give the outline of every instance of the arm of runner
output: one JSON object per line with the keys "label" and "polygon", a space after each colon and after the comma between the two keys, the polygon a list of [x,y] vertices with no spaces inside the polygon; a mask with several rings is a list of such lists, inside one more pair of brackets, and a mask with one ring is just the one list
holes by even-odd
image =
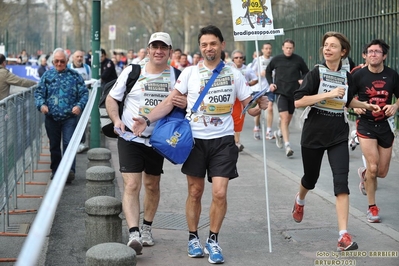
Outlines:
{"label": "arm of runner", "polygon": [[386,116],[394,116],[396,113],[399,107],[398,105],[399,103],[397,100],[396,103],[391,105],[385,105],[382,109],[385,113]]}
{"label": "arm of runner", "polygon": [[345,89],[341,87],[337,87],[337,88],[325,93],[310,95],[306,95],[301,98],[297,100],[295,100],[295,107],[297,108],[310,106],[321,101],[328,99],[332,99],[337,97],[342,98],[345,94]]}
{"label": "arm of runner", "polygon": [[182,96],[182,95],[179,90],[175,89],[174,89],[165,100],[164,100],[159,104],[144,118],[143,116],[133,117],[134,122],[132,130],[135,136],[141,136],[141,133],[146,129],[147,125],[147,119],[148,121],[149,119],[150,123],[157,121],[168,114],[173,108],[173,101],[174,97],[178,96]]}
{"label": "arm of runner", "polygon": [[362,102],[354,98],[353,98],[349,105],[349,107],[354,108],[363,108],[373,112],[377,112],[381,111],[381,109],[378,105],[372,104],[370,104],[366,102]]}
{"label": "arm of runner", "polygon": [[119,107],[117,101],[109,95],[108,95],[106,99],[106,110],[108,114],[109,117],[113,123],[115,128],[120,128],[123,133],[125,132],[125,126],[121,119],[119,115]]}

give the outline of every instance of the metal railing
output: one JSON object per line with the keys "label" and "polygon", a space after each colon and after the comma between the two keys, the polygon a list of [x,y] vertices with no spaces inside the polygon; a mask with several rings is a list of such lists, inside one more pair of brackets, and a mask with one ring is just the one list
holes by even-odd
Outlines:
{"label": "metal railing", "polygon": [[88,102],[81,116],[68,146],[63,156],[59,166],[49,187],[44,197],[37,214],[33,222],[26,240],[25,241],[18,257],[16,265],[36,265],[37,260],[42,249],[43,244],[53,220],[54,215],[66,183],[67,177],[81,139],[84,132],[94,105],[98,87],[100,86],[99,82],[96,82],[91,90]]}
{"label": "metal railing", "polygon": [[[34,178],[33,172],[37,169],[41,148],[44,124],[44,117],[36,108],[34,102],[34,93],[35,85],[25,91],[14,94],[0,101],[0,213],[2,217],[1,228],[1,232],[5,232],[9,224],[9,210],[18,208],[18,191],[26,192],[26,181],[32,181]],[[64,154],[59,167],[48,189],[20,253],[18,258],[17,265],[34,265],[41,251],[43,243],[52,221],[68,175],[79,144],[89,119],[93,107],[95,102],[95,97],[97,93],[99,82],[96,82],[91,90],[88,102],[81,116],[67,149]],[[26,173],[30,174],[27,180]]]}
{"label": "metal railing", "polygon": [[[2,214],[2,222],[1,231],[5,232],[6,225],[9,226],[9,217],[10,203],[12,203],[11,207],[14,209],[18,208],[17,191],[19,187],[25,194],[26,190],[26,171],[30,168],[30,181],[33,181],[33,169],[37,167],[38,158],[41,146],[41,138],[43,121],[43,117],[36,109],[34,103],[34,91],[35,85],[27,90],[10,96],[0,101],[0,196],[0,212]],[[10,202],[10,198],[14,199]]]}

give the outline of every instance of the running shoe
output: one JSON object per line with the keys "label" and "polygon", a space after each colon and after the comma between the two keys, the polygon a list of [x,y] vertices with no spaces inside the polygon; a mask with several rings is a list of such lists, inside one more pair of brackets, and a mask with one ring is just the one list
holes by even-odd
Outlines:
{"label": "running shoe", "polygon": [[67,178],[66,183],[68,184],[72,183],[73,180],[75,180],[75,174],[71,169],[70,171]]}
{"label": "running shoe", "polygon": [[253,130],[254,134],[254,139],[256,140],[260,140],[260,136],[259,129],[255,129]]}
{"label": "running shoe", "polygon": [[237,148],[238,146],[239,152],[243,151],[244,147],[241,143],[236,143]]}
{"label": "running shoe", "polygon": [[265,137],[267,140],[271,140],[275,139],[275,137],[271,131],[267,132]]}
{"label": "running shoe", "polygon": [[358,175],[360,179],[359,188],[360,192],[364,195],[368,195],[367,194],[364,183],[364,177],[366,169],[365,167],[359,167],[358,170]]}
{"label": "running shoe", "polygon": [[297,202],[297,198],[299,194],[298,192],[295,197],[294,205],[292,211],[292,215],[295,222],[300,223],[302,221],[304,213],[304,205],[299,205]]}
{"label": "running shoe", "polygon": [[204,250],[205,254],[209,255],[208,260],[210,263],[215,264],[220,264],[224,263],[224,258],[222,254],[222,250],[217,242],[209,238],[208,238],[206,242],[205,248]]}
{"label": "running shoe", "polygon": [[276,146],[281,149],[282,147],[283,149],[283,137],[281,135],[279,136],[277,131],[274,131],[274,135],[276,142]]}
{"label": "running shoe", "polygon": [[286,156],[289,157],[293,155],[294,153],[294,151],[289,147],[291,146],[286,146],[285,148],[286,152]]}
{"label": "running shoe", "polygon": [[155,243],[153,237],[152,238],[151,226],[147,225],[143,225],[141,229],[141,234],[143,246],[153,246]]}
{"label": "running shoe", "polygon": [[131,247],[135,251],[137,255],[141,255],[143,253],[141,253],[143,246],[142,242],[142,238],[140,237],[140,233],[137,231],[133,232],[131,232],[129,236],[129,240],[127,244],[127,246]]}
{"label": "running shoe", "polygon": [[188,256],[192,258],[195,258],[204,257],[203,247],[202,246],[200,242],[199,238],[194,238],[188,242]]}
{"label": "running shoe", "polygon": [[367,221],[370,223],[380,223],[381,221],[381,219],[379,215],[379,208],[376,206],[372,206],[374,207],[370,207],[367,212]]}
{"label": "running shoe", "polygon": [[77,153],[81,153],[89,149],[89,147],[83,143],[80,143],[77,150]]}
{"label": "running shoe", "polygon": [[354,250],[358,249],[358,246],[356,242],[353,242],[351,237],[350,234],[346,233],[345,234],[344,233],[338,241],[337,250],[337,251],[341,251]]}

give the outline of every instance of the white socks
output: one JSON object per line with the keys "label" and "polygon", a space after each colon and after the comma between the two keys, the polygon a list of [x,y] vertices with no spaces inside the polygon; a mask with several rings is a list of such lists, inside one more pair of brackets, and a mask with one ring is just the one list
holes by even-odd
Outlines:
{"label": "white socks", "polygon": [[297,204],[303,206],[305,205],[305,199],[301,200],[299,198],[299,193],[296,199]]}
{"label": "white socks", "polygon": [[340,230],[339,233],[340,236],[338,240],[340,240],[345,233],[347,233],[347,230]]}

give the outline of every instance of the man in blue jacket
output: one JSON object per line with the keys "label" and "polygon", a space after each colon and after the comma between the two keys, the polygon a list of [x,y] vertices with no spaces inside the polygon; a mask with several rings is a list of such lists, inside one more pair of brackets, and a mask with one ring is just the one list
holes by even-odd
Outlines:
{"label": "man in blue jacket", "polygon": [[[77,124],[78,118],[85,106],[88,100],[88,90],[81,75],[75,71],[67,68],[67,53],[61,48],[56,48],[53,53],[53,63],[54,67],[43,74],[35,92],[35,102],[37,109],[45,115],[45,127],[50,143],[51,164],[50,167],[52,171],[51,179],[53,177],[62,159],[62,151],[66,151],[69,143]],[[75,177],[75,169],[76,159],[74,159],[67,181],[69,184]],[[61,136],[63,148],[61,152]]]}

